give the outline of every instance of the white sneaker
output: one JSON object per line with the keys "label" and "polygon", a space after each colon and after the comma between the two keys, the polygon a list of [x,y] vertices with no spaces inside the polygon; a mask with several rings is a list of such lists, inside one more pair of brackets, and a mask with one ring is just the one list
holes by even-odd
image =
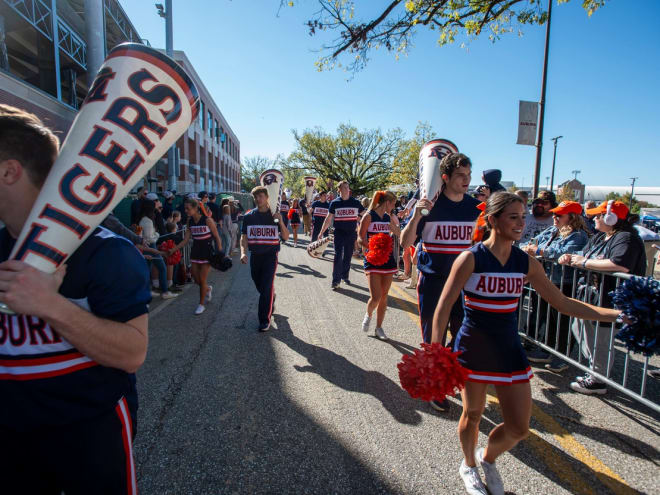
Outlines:
{"label": "white sneaker", "polygon": [[471,495],[489,495],[480,477],[477,467],[468,467],[465,462],[465,460],[463,460],[459,469],[459,473],[464,483],[467,493]]}
{"label": "white sneaker", "polygon": [[365,314],[362,324],[362,331],[366,333],[369,331],[370,324],[371,320],[371,318],[369,315]]}
{"label": "white sneaker", "polygon": [[294,243],[293,247],[296,248],[297,248],[297,242],[294,242]]}
{"label": "white sneaker", "polygon": [[384,331],[383,328],[379,327],[378,326],[375,330],[374,335],[380,340],[387,340],[387,336],[386,336]]}
{"label": "white sneaker", "polygon": [[172,299],[178,297],[179,295],[178,293],[174,293],[169,291],[165,292],[164,291],[161,295],[161,298],[165,300],[170,299]]}
{"label": "white sneaker", "polygon": [[153,298],[157,297],[161,295],[162,294],[153,290],[151,290],[151,297]]}
{"label": "white sneaker", "polygon": [[205,306],[204,306],[200,304],[196,309],[194,313],[195,315],[199,315],[203,313],[205,310]]}
{"label": "white sneaker", "polygon": [[491,495],[504,495],[505,492],[502,479],[496,467],[495,463],[487,463],[483,458],[484,449],[480,448],[475,453],[475,458],[478,464],[481,466],[484,473],[487,487]]}
{"label": "white sneaker", "polygon": [[210,302],[212,299],[212,295],[213,287],[209,285],[210,286],[207,286],[206,296],[207,302]]}

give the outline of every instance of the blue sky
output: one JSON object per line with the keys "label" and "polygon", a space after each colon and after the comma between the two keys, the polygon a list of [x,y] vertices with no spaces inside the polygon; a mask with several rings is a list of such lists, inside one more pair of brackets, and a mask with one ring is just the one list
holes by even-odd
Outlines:
{"label": "blue sky", "polygon": [[[283,8],[277,17],[280,0],[174,0],[174,48],[185,52],[241,142],[241,156],[289,154],[295,146],[291,131],[319,126],[330,132],[344,121],[361,128],[401,128],[411,136],[418,121],[429,121],[439,137],[450,139],[473,160],[475,183],[484,168],[502,168],[504,179],[531,186],[536,148],[516,145],[518,100],[539,100],[545,27],[524,27],[524,36],[510,35],[493,44],[486,37],[470,42],[466,49],[457,44],[438,48],[434,32],[419,31],[408,57],[397,60],[385,51],[373,53],[371,63],[351,80],[341,69],[318,73],[314,65],[323,38],[309,36],[304,22],[317,7],[315,0],[297,1],[295,8]],[[637,185],[660,186],[660,29],[660,0],[612,0],[589,19],[577,0],[553,8],[541,185],[545,185],[552,163],[552,136],[563,135],[558,148],[555,184],[570,178],[572,170],[582,170],[578,178],[589,185],[628,185],[632,176],[640,177]],[[164,47],[164,23],[150,0],[119,0],[140,34],[156,47]],[[372,11],[385,2],[358,0],[358,7],[365,5]]]}

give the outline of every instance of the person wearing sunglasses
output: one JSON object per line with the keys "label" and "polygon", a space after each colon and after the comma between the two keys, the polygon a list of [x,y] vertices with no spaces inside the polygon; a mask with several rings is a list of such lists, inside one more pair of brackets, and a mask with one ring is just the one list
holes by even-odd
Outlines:
{"label": "person wearing sunglasses", "polygon": [[[557,260],[562,255],[580,252],[588,242],[588,236],[587,229],[582,216],[582,208],[579,203],[572,201],[564,201],[550,211],[553,218],[553,226],[546,229],[528,243],[521,246],[522,250],[533,256],[540,256],[551,261],[544,264],[546,273],[556,287],[561,288],[566,297],[571,297],[573,284],[573,268],[564,269],[563,285],[561,267],[551,262]],[[550,321],[546,329],[547,335],[547,345],[553,347],[562,352],[567,352],[567,346],[570,329],[570,318],[564,315],[560,316],[555,309],[550,308]],[[538,348],[527,353],[528,360],[533,363],[543,365],[551,371],[560,372],[568,368],[567,363],[558,358],[554,358],[548,353]],[[548,304],[541,299],[538,309],[540,313],[539,320],[543,324],[547,319]],[[529,322],[536,322],[536,307],[537,299],[533,298],[532,302],[534,307]],[[557,323],[559,319],[559,335],[557,338]],[[544,340],[539,333],[538,338]]]}
{"label": "person wearing sunglasses", "polygon": [[551,209],[558,207],[555,194],[551,191],[544,190],[540,192],[538,196],[532,203],[531,217],[527,215],[525,224],[525,228],[519,244],[526,244],[533,238],[537,236],[544,230],[553,225],[553,216]]}

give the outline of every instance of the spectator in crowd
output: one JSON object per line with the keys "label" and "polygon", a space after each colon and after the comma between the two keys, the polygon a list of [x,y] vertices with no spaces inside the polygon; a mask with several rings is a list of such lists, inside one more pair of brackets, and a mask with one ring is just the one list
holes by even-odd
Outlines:
{"label": "spectator in crowd", "polygon": [[[156,209],[154,200],[145,199],[142,204],[142,209],[140,213],[139,225],[142,229],[142,236],[148,247],[154,250],[156,249],[156,243],[160,237],[154,226]],[[162,256],[157,251],[145,257],[156,270],[158,278],[157,280],[152,279],[152,284],[161,290],[161,298],[168,299],[178,296],[169,290],[167,275],[167,269]],[[156,292],[151,295],[158,295]]]}
{"label": "spectator in crowd", "polygon": [[502,175],[501,170],[497,169],[488,169],[484,170],[482,178],[484,182],[484,184],[488,186],[491,194],[500,191],[505,191],[505,189],[500,183]]}
{"label": "spectator in crowd", "polygon": [[130,229],[125,226],[119,220],[112,212],[106,218],[101,224],[101,226],[120,236],[125,238],[135,245],[140,245],[144,243],[144,241],[142,237],[136,234]]}
{"label": "spectator in crowd", "polygon": [[234,240],[231,247],[230,253],[235,254],[238,250],[240,238],[239,233],[239,223],[243,209],[239,201],[235,200],[230,202],[231,214],[232,226],[231,224],[232,233]]}
{"label": "spectator in crowd", "polygon": [[165,220],[162,214],[162,209],[163,207],[159,197],[156,193],[150,193],[146,195],[146,199],[154,202],[155,211],[154,222],[154,226],[159,235],[163,235],[166,233],[165,224]]}
{"label": "spectator in crowd", "polygon": [[307,202],[305,196],[299,200],[299,205],[302,212],[302,217],[304,233],[306,235],[311,235],[311,217],[309,213],[308,208]]}
{"label": "spectator in crowd", "polygon": [[163,196],[165,199],[164,203],[162,207],[162,216],[166,222],[171,220],[171,216],[174,209],[174,194],[169,191],[164,191]]}
{"label": "spectator in crowd", "polygon": [[220,207],[216,202],[217,197],[215,193],[209,193],[207,207],[210,213],[212,218],[217,224],[221,222],[221,217],[222,215]]}
{"label": "spectator in crowd", "polygon": [[517,189],[515,193],[517,195],[522,199],[523,199],[525,207],[527,207],[529,199],[529,193],[526,191],[521,189]]}
{"label": "spectator in crowd", "polygon": [[180,211],[175,209],[172,213],[172,222],[176,224],[177,226],[177,231],[183,230],[182,229],[183,224],[182,221],[182,215]]}
{"label": "spectator in crowd", "polygon": [[[522,250],[533,256],[541,256],[555,262],[562,255],[580,252],[588,242],[588,233],[582,217],[582,208],[579,203],[571,201],[565,201],[552,210],[554,225],[545,230],[535,237],[527,244],[521,246]],[[567,297],[571,297],[573,285],[573,268],[564,269],[563,285],[561,268],[552,263],[545,263],[545,269],[548,277]],[[555,372],[561,372],[569,367],[565,362],[557,358],[553,359],[549,353],[538,348],[528,353],[528,361],[539,364],[546,364],[546,368]],[[570,329],[570,320],[568,316],[562,315],[559,325],[559,333],[557,349],[562,352],[567,352],[567,346]],[[550,307],[550,321],[545,330],[547,334],[547,345],[554,348],[557,341],[557,323],[559,319],[558,311]],[[548,305],[546,301],[541,300],[538,309],[540,313],[538,320],[543,325],[547,319]],[[529,322],[537,322],[536,310],[533,310]],[[538,300],[533,297],[532,302],[535,307]],[[543,336],[539,335],[539,339],[543,340]]]}
{"label": "spectator in crowd", "polygon": [[171,258],[172,254],[169,253],[169,246],[162,245],[167,242],[168,245],[175,246],[182,240],[182,236],[177,235],[177,225],[172,222],[167,222],[166,227],[167,233],[164,240],[161,244],[160,251],[163,255],[165,257],[167,272],[168,287],[172,288],[172,290],[177,290],[173,281],[177,280],[178,270],[180,263],[172,263]]}
{"label": "spectator in crowd", "polygon": [[137,198],[132,201],[130,206],[131,216],[131,225],[137,225],[140,219],[139,216],[142,207],[142,203],[145,198],[147,194],[147,190],[143,187],[139,187],[137,190]]}
{"label": "spectator in crowd", "polygon": [[486,202],[491,193],[490,187],[487,185],[479,185],[475,190],[474,197],[481,202]]}
{"label": "spectator in crowd", "polygon": [[[643,242],[630,222],[628,206],[619,201],[606,201],[597,207],[586,211],[587,215],[594,215],[595,227],[598,233],[591,238],[581,254],[565,254],[559,258],[559,263],[579,268],[583,270],[597,270],[601,272],[621,272],[633,275],[644,276],[646,268],[646,257]],[[614,340],[611,335],[613,330],[602,326],[597,331],[590,322],[584,321],[584,337],[580,340],[580,325],[573,325],[572,330],[578,340],[583,342],[581,351],[590,362],[591,369],[600,374],[607,375],[614,362]],[[579,378],[569,386],[572,390],[585,394],[605,394],[607,390],[606,386],[588,372],[584,377]],[[608,293],[616,287],[616,278],[604,275],[603,283],[594,286],[602,289],[603,303],[606,307],[613,307]],[[591,279],[585,284],[585,291],[589,291],[591,284]],[[597,291],[591,291],[595,301],[599,301]]]}
{"label": "spectator in crowd", "polygon": [[209,199],[209,194],[205,191],[200,191],[199,196],[198,194],[199,199],[198,203],[200,211],[203,215],[207,217],[212,218],[212,214],[207,206]]}
{"label": "spectator in crowd", "polygon": [[551,210],[557,206],[556,198],[553,192],[545,190],[540,192],[538,196],[532,203],[531,217],[528,215],[525,222],[525,227],[520,242],[522,244],[526,244],[533,238],[537,236],[544,230],[553,225],[553,215]]}
{"label": "spectator in crowd", "polygon": [[232,247],[232,229],[231,212],[231,208],[228,200],[223,200],[222,211],[222,227],[220,231],[220,234],[222,238],[223,245],[226,246],[227,251],[226,255],[231,257]]}
{"label": "spectator in crowd", "polygon": [[586,225],[591,235],[596,233],[594,217],[595,216],[586,214],[586,210],[595,209],[596,205],[595,201],[590,200],[585,202],[584,207],[584,211],[583,216]]}

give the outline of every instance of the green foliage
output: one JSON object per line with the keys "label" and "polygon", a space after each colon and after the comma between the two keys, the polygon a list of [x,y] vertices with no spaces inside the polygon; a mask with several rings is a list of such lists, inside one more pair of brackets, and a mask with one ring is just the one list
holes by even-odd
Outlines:
{"label": "green foliage", "polygon": [[632,199],[632,208],[630,208],[631,200],[631,196],[630,192],[626,192],[626,193],[622,195],[615,192],[611,192],[606,195],[605,200],[609,201],[610,200],[620,201],[627,205],[630,209],[632,214],[633,213],[639,214],[641,208],[648,208],[659,207],[656,205],[652,204],[645,201],[638,201],[634,196]]}
{"label": "green foliage", "polygon": [[255,156],[253,157],[244,157],[243,162],[241,165],[241,190],[248,193],[259,184],[259,177],[264,171],[275,167],[275,161],[269,158],[261,156]]}
{"label": "green foliage", "polygon": [[[318,0],[320,7],[306,24],[312,36],[328,30],[336,33],[336,38],[321,46],[321,52],[326,54],[315,62],[319,71],[343,66],[339,59],[342,54],[347,57],[344,67],[347,71],[357,72],[366,66],[371,50],[383,47],[394,53],[396,58],[407,54],[417,29],[424,28],[438,32],[437,44],[441,46],[452,43],[460,37],[469,42],[483,34],[494,42],[506,34],[514,32],[521,34],[521,29],[527,25],[541,25],[547,22],[546,0],[395,0],[384,3],[384,7],[370,20],[360,20],[356,13],[356,0]],[[582,0],[582,5],[589,16],[605,4],[606,0]],[[371,3],[362,1],[358,3],[362,9],[372,8]],[[280,7],[285,7],[285,0],[281,0]],[[556,0],[560,4],[571,0]],[[288,2],[289,7],[293,7],[293,2]]]}
{"label": "green foliage", "polygon": [[[349,124],[340,124],[335,134],[328,134],[320,128],[306,130],[301,134],[292,130],[297,147],[287,160],[288,166],[294,167],[317,176],[325,181],[338,182],[342,180],[348,181],[354,194],[358,195],[381,189],[386,185],[392,168],[392,164],[403,136],[401,129],[394,129],[383,133],[380,129],[360,130]],[[318,189],[325,183],[320,182]]]}
{"label": "green foliage", "polygon": [[419,168],[419,156],[420,150],[424,144],[435,137],[433,129],[429,123],[420,121],[417,125],[414,137],[407,139],[402,139],[398,147],[398,150],[393,161],[393,169],[388,180],[390,185],[414,185]]}

